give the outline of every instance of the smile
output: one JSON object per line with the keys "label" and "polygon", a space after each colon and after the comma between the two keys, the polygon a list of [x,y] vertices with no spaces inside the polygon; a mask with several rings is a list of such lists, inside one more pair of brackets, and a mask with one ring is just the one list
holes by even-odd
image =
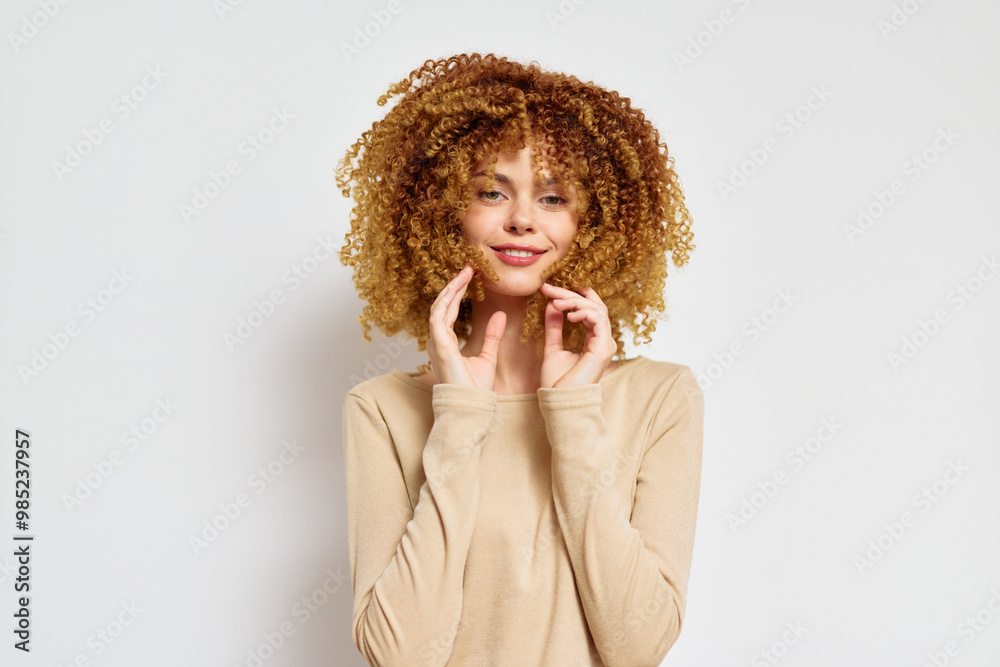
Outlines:
{"label": "smile", "polygon": [[516,266],[522,266],[531,264],[538,260],[545,251],[537,253],[532,253],[531,251],[511,249],[498,250],[494,249],[494,251],[501,260],[508,264]]}

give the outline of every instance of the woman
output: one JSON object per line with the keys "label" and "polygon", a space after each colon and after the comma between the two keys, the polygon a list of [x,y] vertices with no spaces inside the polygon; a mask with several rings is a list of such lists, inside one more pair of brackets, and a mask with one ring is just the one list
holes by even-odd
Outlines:
{"label": "woman", "polygon": [[661,311],[668,253],[677,267],[687,262],[692,235],[680,185],[657,131],[628,100],[588,82],[488,55],[470,54],[428,62],[387,91],[403,98],[348,151],[338,170],[338,185],[356,201],[341,260],[354,267],[354,282],[366,305],[360,320],[367,340],[372,321],[389,336],[404,330],[428,350],[429,363],[411,375],[398,369],[356,385],[343,400],[343,415],[355,644],[371,665],[658,665],[681,632],[699,496],[702,443],[702,393],[689,366],[642,358],[623,359],[622,327],[647,343]]}

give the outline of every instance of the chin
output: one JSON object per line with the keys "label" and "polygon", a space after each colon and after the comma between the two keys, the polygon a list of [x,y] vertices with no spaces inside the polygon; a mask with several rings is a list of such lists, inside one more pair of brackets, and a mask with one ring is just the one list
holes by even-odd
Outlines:
{"label": "chin", "polygon": [[540,262],[524,267],[515,267],[507,264],[493,256],[489,261],[500,280],[500,286],[494,285],[484,281],[484,288],[498,295],[517,297],[528,297],[541,290],[542,285],[545,281],[545,275],[551,267],[551,260],[544,265]]}
{"label": "chin", "polygon": [[508,280],[502,281],[500,286],[492,285],[484,283],[484,289],[497,295],[517,297],[529,297],[540,290],[543,282],[539,276],[531,280],[524,278],[517,280]]}

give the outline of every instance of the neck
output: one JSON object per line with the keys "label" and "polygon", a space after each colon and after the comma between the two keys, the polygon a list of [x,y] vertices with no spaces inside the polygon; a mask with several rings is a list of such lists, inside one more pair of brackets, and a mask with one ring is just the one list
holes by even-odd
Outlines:
{"label": "neck", "polygon": [[477,356],[481,353],[487,324],[492,314],[499,310],[505,311],[507,317],[504,334],[500,344],[497,362],[494,392],[509,394],[533,393],[540,387],[541,363],[532,345],[522,344],[519,339],[524,318],[528,297],[498,294],[486,289],[484,301],[472,303],[471,318],[472,329],[469,337],[461,352],[466,357]]}

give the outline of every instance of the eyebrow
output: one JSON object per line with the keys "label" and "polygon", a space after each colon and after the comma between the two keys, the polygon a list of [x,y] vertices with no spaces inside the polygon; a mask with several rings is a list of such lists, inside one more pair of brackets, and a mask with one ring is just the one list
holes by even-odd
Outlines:
{"label": "eyebrow", "polygon": [[[512,181],[505,175],[501,173],[495,173],[494,178],[495,180],[508,185],[513,185]],[[560,184],[555,178],[550,178],[544,185],[546,186],[556,184]],[[485,171],[481,171],[474,174],[474,177],[483,176],[487,175]]]}

